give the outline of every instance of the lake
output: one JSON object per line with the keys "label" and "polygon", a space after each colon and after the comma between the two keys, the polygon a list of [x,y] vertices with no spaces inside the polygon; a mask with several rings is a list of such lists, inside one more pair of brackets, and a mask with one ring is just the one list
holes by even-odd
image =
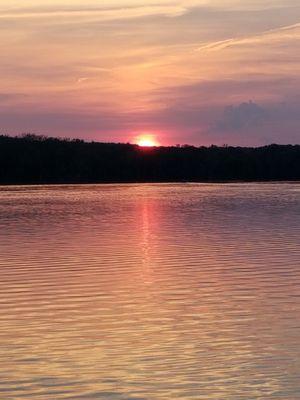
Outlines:
{"label": "lake", "polygon": [[23,399],[59,400],[63,399],[148,400],[231,400],[300,399],[300,184],[287,183],[259,184],[164,184],[0,187],[0,400]]}

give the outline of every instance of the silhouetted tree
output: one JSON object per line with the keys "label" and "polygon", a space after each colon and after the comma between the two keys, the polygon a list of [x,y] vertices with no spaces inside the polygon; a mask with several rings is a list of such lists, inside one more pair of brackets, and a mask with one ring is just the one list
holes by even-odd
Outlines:
{"label": "silhouetted tree", "polygon": [[212,181],[243,181],[300,180],[300,145],[278,145],[274,144],[258,148],[247,148],[227,146],[196,147],[188,145],[169,147],[142,148],[136,145],[92,142],[86,142],[76,139],[63,139],[25,134],[19,137],[0,135],[0,184],[71,183],[123,182]]}

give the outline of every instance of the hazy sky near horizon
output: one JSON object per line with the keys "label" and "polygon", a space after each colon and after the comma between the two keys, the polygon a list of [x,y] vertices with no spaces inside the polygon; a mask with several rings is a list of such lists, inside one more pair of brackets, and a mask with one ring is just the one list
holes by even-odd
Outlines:
{"label": "hazy sky near horizon", "polygon": [[300,0],[54,0],[9,0],[0,0],[0,46],[1,50],[0,77],[0,132],[13,134],[31,132],[49,135],[77,137],[102,141],[133,141],[138,134],[145,132],[154,134],[162,144],[189,143],[199,145],[216,144],[261,145],[269,143],[300,143]]}

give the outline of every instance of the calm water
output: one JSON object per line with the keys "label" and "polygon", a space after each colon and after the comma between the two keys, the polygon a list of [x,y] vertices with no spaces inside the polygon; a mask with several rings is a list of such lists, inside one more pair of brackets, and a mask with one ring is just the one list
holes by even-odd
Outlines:
{"label": "calm water", "polygon": [[63,399],[152,400],[195,399],[199,400],[272,399],[292,400],[300,399],[300,184],[257,184],[207,185],[199,184],[78,186],[0,187],[0,400],[23,399],[59,400]]}

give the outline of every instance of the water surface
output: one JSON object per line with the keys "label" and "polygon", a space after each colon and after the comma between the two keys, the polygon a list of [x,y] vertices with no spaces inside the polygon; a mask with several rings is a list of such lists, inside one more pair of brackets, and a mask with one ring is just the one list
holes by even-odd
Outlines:
{"label": "water surface", "polygon": [[0,187],[0,400],[22,399],[59,400],[65,399],[156,400],[190,399],[205,400],[269,399],[295,400],[300,398],[300,184],[187,184]]}

